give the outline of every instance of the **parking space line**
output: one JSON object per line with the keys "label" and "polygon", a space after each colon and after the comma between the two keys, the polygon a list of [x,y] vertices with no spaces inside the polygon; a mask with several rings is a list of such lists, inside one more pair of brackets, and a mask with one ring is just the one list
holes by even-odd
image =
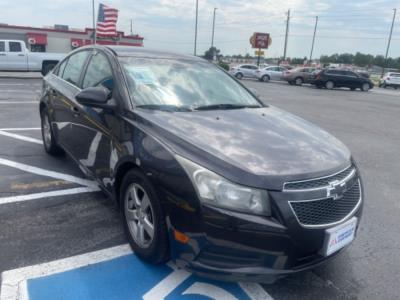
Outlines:
{"label": "parking space line", "polygon": [[8,300],[23,299],[23,295],[28,295],[26,282],[28,279],[47,276],[94,264],[120,257],[126,255],[132,254],[132,251],[128,244],[122,245],[89,253],[79,255],[50,262],[3,272],[2,276],[0,300]]}
{"label": "parking space line", "polygon": [[73,188],[60,190],[29,194],[21,195],[6,197],[0,197],[0,205],[5,204],[26,201],[33,200],[43,198],[68,195],[83,193],[86,193],[100,191],[100,188],[90,187],[80,187],[78,188]]}
{"label": "parking space line", "polygon": [[0,99],[0,104],[37,104],[40,102],[38,101],[1,101]]}
{"label": "parking space line", "polygon": [[4,165],[24,171],[35,174],[64,180],[86,186],[86,187],[97,188],[98,186],[97,182],[78,177],[71,175],[66,174],[48,170],[41,168],[32,166],[17,162],[2,158],[0,158],[0,165]]}
{"label": "parking space line", "polygon": [[29,127],[25,128],[0,128],[0,131],[28,131],[37,130],[41,130],[41,128],[39,127]]}
{"label": "parking space line", "polygon": [[28,137],[21,135],[0,130],[0,135],[6,136],[25,141],[38,144],[43,144],[42,140],[34,138]]}

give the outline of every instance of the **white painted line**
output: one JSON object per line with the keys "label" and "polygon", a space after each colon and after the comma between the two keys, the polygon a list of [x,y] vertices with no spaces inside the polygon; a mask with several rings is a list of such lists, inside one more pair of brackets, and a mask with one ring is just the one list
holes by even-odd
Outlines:
{"label": "white painted line", "polygon": [[0,131],[0,135],[1,135],[14,138],[15,139],[17,139],[25,141],[42,145],[43,144],[42,140],[34,138],[28,137],[21,135],[4,131]]}
{"label": "white painted line", "polygon": [[41,128],[39,127],[29,127],[25,128],[0,128],[0,131],[28,131],[37,130],[41,130]]}
{"label": "white painted line", "polygon": [[40,102],[38,101],[4,101],[0,100],[0,104],[37,104]]}
{"label": "white painted line", "polygon": [[21,195],[6,197],[0,197],[0,205],[10,203],[20,202],[24,201],[28,201],[42,198],[59,196],[76,194],[83,193],[88,193],[93,192],[100,191],[100,188],[90,187],[77,187],[79,188],[74,188],[52,191],[36,193]]}
{"label": "white painted line", "polygon": [[48,170],[37,167],[32,166],[17,162],[2,158],[0,158],[0,165],[4,165],[25,171],[31,173],[54,178],[68,181],[83,185],[88,187],[97,188],[98,186],[97,182],[70,175],[53,171]]}
{"label": "white painted line", "polygon": [[24,294],[23,282],[29,279],[47,276],[59,273],[94,264],[106,261],[126,255],[132,254],[133,253],[128,244],[118,246],[85,254],[84,254],[37,265],[25,267],[13,270],[3,272],[2,275],[1,291],[0,300],[12,300],[21,299],[18,297]]}
{"label": "white painted line", "polygon": [[241,287],[248,296],[252,299],[269,300],[273,300],[273,299],[261,285],[257,283],[249,282],[239,282],[240,287]]}

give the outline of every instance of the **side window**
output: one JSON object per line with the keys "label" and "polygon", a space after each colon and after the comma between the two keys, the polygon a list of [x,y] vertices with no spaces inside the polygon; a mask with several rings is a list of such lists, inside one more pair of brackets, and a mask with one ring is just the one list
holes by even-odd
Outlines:
{"label": "side window", "polygon": [[358,77],[358,75],[356,73],[349,71],[348,70],[346,75],[353,77]]}
{"label": "side window", "polygon": [[242,65],[241,68],[245,69],[249,69],[249,66],[247,65]]}
{"label": "side window", "polygon": [[4,41],[0,41],[0,52],[5,52],[5,42]]}
{"label": "side window", "polygon": [[110,64],[108,60],[104,54],[97,52],[91,59],[86,72],[85,76],[83,80],[82,88],[101,86],[103,86],[111,90],[113,89],[113,79],[112,70]]}
{"label": "side window", "polygon": [[56,73],[56,75],[59,75],[57,76],[62,77],[66,66],[68,61],[68,59],[67,59],[63,61],[60,65]]}
{"label": "side window", "polygon": [[255,70],[259,68],[256,66],[250,66],[250,70],[251,69]]}
{"label": "side window", "polygon": [[20,42],[9,42],[9,52],[20,52],[22,51],[21,44]]}
{"label": "side window", "polygon": [[73,84],[73,85],[77,85],[78,83],[83,66],[89,53],[89,51],[81,51],[77,53],[70,56],[67,63],[63,73],[61,77],[65,80]]}

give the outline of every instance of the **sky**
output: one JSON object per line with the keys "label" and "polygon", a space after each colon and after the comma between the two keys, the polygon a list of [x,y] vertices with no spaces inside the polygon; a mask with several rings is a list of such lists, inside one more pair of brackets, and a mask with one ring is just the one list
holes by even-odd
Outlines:
{"label": "sky", "polygon": [[[315,21],[315,16],[319,16],[313,57],[318,57],[322,54],[345,53],[354,53],[385,54],[393,15],[393,8],[400,8],[400,1],[384,0],[322,0],[318,1],[300,0],[199,0],[198,39],[197,54],[203,54],[211,44],[213,9],[217,7],[214,45],[225,55],[255,53],[248,41],[253,32],[269,32],[273,41],[270,48],[265,51],[266,57],[278,57],[283,55],[284,41],[287,12],[290,8],[290,21],[287,57],[309,57]],[[190,54],[194,51],[195,0],[105,0],[100,2],[115,8],[119,9],[118,29],[130,33],[130,20],[133,19],[133,32],[144,37],[144,44],[146,48],[158,49]],[[64,23],[72,28],[92,27],[92,0],[0,0],[0,23],[41,27]],[[389,56],[400,57],[400,11],[399,9],[395,23]],[[95,1],[96,10],[100,1]]]}

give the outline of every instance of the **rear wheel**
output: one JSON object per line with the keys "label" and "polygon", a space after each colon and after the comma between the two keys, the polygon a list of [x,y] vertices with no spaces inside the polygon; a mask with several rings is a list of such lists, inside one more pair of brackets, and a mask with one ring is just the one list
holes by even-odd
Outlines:
{"label": "rear wheel", "polygon": [[353,91],[357,88],[351,87],[350,90]]}
{"label": "rear wheel", "polygon": [[242,73],[238,73],[234,76],[238,79],[242,79],[243,78],[243,74]]}
{"label": "rear wheel", "polygon": [[44,63],[42,67],[42,75],[44,76],[48,74],[46,73],[49,73],[56,65],[56,63],[52,63],[48,62],[50,63]]}
{"label": "rear wheel", "polygon": [[262,79],[263,82],[269,82],[270,81],[270,77],[267,75],[263,75],[261,79]]}
{"label": "rear wheel", "polygon": [[370,84],[368,83],[363,83],[361,87],[361,90],[364,91],[368,91],[370,88]]}
{"label": "rear wheel", "polygon": [[125,176],[122,183],[120,195],[120,202],[122,207],[124,227],[129,243],[135,254],[144,260],[153,263],[159,263],[168,259],[169,249],[167,231],[164,214],[155,190],[147,178],[139,170],[131,170]]}
{"label": "rear wheel", "polygon": [[42,137],[44,148],[47,153],[51,155],[59,155],[63,154],[64,151],[59,147],[57,143],[54,135],[53,132],[49,118],[48,112],[46,108],[43,108],[41,112],[41,129]]}
{"label": "rear wheel", "polygon": [[295,80],[295,85],[300,86],[303,84],[303,78],[299,77],[298,76]]}
{"label": "rear wheel", "polygon": [[330,90],[334,88],[334,83],[331,81],[327,81],[325,84],[326,89],[329,89]]}

